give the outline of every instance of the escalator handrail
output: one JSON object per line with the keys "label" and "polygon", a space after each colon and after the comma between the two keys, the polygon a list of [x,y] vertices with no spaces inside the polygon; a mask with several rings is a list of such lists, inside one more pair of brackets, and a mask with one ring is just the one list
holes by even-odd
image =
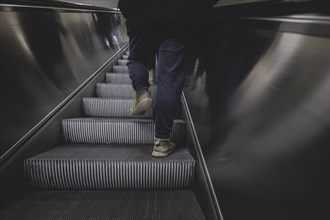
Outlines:
{"label": "escalator handrail", "polygon": [[121,13],[119,9],[117,8],[110,8],[92,5],[90,4],[85,4],[67,1],[59,0],[50,1],[34,0],[1,0],[0,3],[0,10],[3,10],[9,8],[20,8],[41,9],[59,9],[67,11],[89,11],[98,12],[117,13]]}
{"label": "escalator handrail", "polygon": [[[215,18],[228,17],[226,16],[235,17],[242,17],[251,16],[256,17],[263,16],[261,17],[277,16],[281,16],[297,14],[318,14],[329,15],[329,10],[330,2],[325,0],[301,0],[297,1],[279,0],[274,0],[252,1],[247,1],[249,2],[244,1],[240,4],[236,4],[226,5],[217,4],[214,8],[206,13],[206,17]],[[221,1],[218,2],[221,3]]]}

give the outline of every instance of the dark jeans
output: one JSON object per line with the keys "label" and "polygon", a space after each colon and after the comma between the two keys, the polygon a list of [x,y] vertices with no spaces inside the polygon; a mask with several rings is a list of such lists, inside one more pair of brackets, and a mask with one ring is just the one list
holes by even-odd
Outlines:
{"label": "dark jeans", "polygon": [[136,92],[149,88],[148,75],[148,65],[151,57],[158,53],[157,72],[157,90],[154,102],[153,114],[155,125],[155,136],[158,138],[169,138],[172,129],[173,121],[177,115],[177,111],[183,87],[189,67],[191,63],[189,59],[190,31],[182,27],[167,24],[165,25],[151,26],[129,33],[129,59],[128,66],[130,78],[132,79],[132,85]]}

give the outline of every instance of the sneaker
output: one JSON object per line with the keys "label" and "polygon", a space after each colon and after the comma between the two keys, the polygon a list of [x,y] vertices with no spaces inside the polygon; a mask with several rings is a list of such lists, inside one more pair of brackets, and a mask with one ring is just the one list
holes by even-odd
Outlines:
{"label": "sneaker", "polygon": [[155,138],[153,152],[152,151],[152,156],[157,157],[164,157],[175,151],[176,146],[175,145],[170,139],[165,139]]}
{"label": "sneaker", "polygon": [[149,91],[145,90],[143,90],[137,93],[136,99],[133,105],[130,110],[132,116],[133,115],[143,115],[152,105],[152,99],[150,96],[150,95]]}

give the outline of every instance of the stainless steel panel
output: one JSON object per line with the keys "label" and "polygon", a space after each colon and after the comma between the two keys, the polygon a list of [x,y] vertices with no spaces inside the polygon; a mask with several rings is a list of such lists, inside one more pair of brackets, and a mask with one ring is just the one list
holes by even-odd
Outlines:
{"label": "stainless steel panel", "polygon": [[[206,66],[206,70],[193,73],[185,91],[187,99],[210,174],[225,219],[329,219],[329,213],[329,93],[329,37],[315,33],[314,25],[320,25],[316,20],[300,20],[298,25],[303,29],[305,34],[292,32],[287,27],[285,32],[282,27],[287,25],[288,20],[284,18],[275,24],[264,18],[263,27],[258,27],[252,18],[241,23],[236,20],[233,24],[212,22],[210,31],[204,44],[205,55],[198,61]],[[322,26],[329,30],[329,20]],[[307,32],[313,29],[312,34]]]}
{"label": "stainless steel panel", "polygon": [[1,23],[0,27],[1,57],[1,155],[17,142],[46,116],[82,83],[123,46],[127,41],[126,31],[123,18],[120,14],[100,12],[58,9],[44,8],[33,9],[29,8],[1,7],[0,16]]}

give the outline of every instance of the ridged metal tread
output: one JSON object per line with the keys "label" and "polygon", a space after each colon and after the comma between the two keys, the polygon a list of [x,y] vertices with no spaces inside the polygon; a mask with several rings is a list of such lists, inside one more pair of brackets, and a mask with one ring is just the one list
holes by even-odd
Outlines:
{"label": "ridged metal tread", "polygon": [[106,189],[176,189],[190,188],[193,182],[195,165],[195,161],[189,153],[186,148],[177,148],[176,152],[165,158],[153,158],[151,155],[153,145],[92,145],[64,145],[24,160],[25,174],[32,187],[39,189],[56,189],[65,190],[69,189],[82,190],[91,189],[95,190]]}
{"label": "ridged metal tread", "polygon": [[[62,125],[63,135],[67,143],[106,144],[153,144],[154,140],[154,122],[150,119],[131,119],[91,118],[76,118],[74,119],[66,119],[62,120]],[[171,140],[179,146],[184,146],[186,141],[186,123],[181,120],[175,120],[173,126],[171,136]]]}
{"label": "ridged metal tread", "polygon": [[131,85],[132,83],[131,79],[130,79],[129,75],[125,74],[111,73],[106,73],[106,83],[121,84]]}
{"label": "ridged metal tread", "polygon": [[112,71],[115,73],[127,73],[128,75],[128,66],[126,65],[113,65],[112,67]]}
{"label": "ridged metal tread", "polygon": [[21,200],[14,203],[12,205],[1,210],[1,219],[4,220],[90,220],[182,220],[205,220],[205,218],[194,193],[190,190],[151,190],[147,191],[143,190],[110,190],[108,191],[46,191],[32,192],[27,195]]}
{"label": "ridged metal tread", "polygon": [[[96,93],[98,97],[109,98],[134,98],[135,100],[136,94],[136,93],[131,85],[119,85],[107,83],[97,83],[96,88]],[[151,94],[151,97],[154,97],[156,92],[156,86],[152,86],[148,88]]]}
{"label": "ridged metal tread", "polygon": [[152,116],[152,108],[149,109],[144,115],[140,116],[131,116],[130,111],[130,109],[133,104],[135,100],[133,99],[113,99],[105,98],[89,97],[85,97],[87,98],[83,98],[83,108],[85,116],[90,117],[108,117],[115,118],[113,117],[126,118],[151,118]]}
{"label": "ridged metal tread", "polygon": [[128,61],[127,59],[119,59],[118,61],[118,65],[127,65]]}

